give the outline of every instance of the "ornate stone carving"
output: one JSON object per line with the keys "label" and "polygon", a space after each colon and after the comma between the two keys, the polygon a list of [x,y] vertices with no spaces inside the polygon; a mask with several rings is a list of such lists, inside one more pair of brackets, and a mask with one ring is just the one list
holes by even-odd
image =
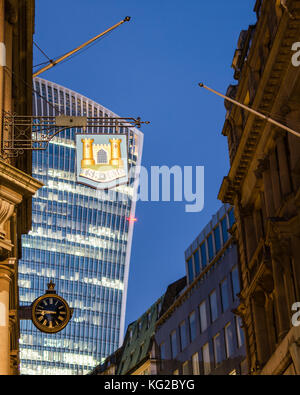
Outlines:
{"label": "ornate stone carving", "polygon": [[247,311],[247,307],[245,299],[240,296],[239,295],[240,302],[239,306],[235,309],[232,310],[233,313],[243,318],[246,316]]}
{"label": "ornate stone carving", "polygon": [[270,167],[269,161],[268,157],[264,157],[266,158],[260,159],[258,160],[258,164],[257,168],[254,172],[257,179],[261,179],[263,175],[263,173],[269,169]]}
{"label": "ornate stone carving", "polygon": [[292,235],[292,230],[289,226],[290,220],[284,217],[273,217],[269,219],[267,235],[266,244],[270,247],[272,259],[280,261],[282,256],[287,256],[292,253],[291,242],[290,236]]}
{"label": "ornate stone carving", "polygon": [[6,239],[6,235],[5,226],[7,222],[10,218],[12,215],[14,211],[14,205],[0,198],[0,238],[1,240],[5,240]]}

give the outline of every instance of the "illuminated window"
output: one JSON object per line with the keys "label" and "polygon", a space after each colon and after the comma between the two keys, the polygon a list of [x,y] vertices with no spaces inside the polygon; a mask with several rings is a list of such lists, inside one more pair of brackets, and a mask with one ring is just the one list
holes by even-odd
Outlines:
{"label": "illuminated window", "polygon": [[196,353],[192,355],[192,374],[195,375],[200,375],[199,364],[199,358],[198,353]]}
{"label": "illuminated window", "polygon": [[225,338],[226,354],[227,358],[229,358],[233,355],[234,351],[234,345],[233,336],[234,336],[233,332],[233,328],[230,322],[225,327]]}
{"label": "illuminated window", "polygon": [[183,363],[182,367],[183,375],[189,375],[189,362],[187,361]]}
{"label": "illuminated window", "polygon": [[204,375],[208,375],[211,371],[211,365],[210,356],[209,345],[207,342],[202,348],[202,353],[203,365]]}
{"label": "illuminated window", "polygon": [[244,332],[242,328],[242,318],[238,316],[235,316],[236,326],[237,338],[238,348],[242,347],[244,344]]}

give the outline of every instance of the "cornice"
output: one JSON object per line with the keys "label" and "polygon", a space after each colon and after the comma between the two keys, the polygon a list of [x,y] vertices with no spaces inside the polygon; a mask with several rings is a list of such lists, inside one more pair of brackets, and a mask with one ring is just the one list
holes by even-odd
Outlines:
{"label": "cornice", "polygon": [[27,196],[29,197],[35,194],[36,191],[43,186],[43,183],[35,179],[29,175],[18,169],[14,167],[0,159],[0,184],[12,189],[14,191],[20,192],[22,196]]}
{"label": "cornice", "polygon": [[[252,107],[262,112],[271,112],[272,108],[276,102],[277,93],[283,76],[288,68],[291,54],[287,49],[290,49],[290,42],[297,40],[300,26],[300,18],[291,21],[287,14],[284,14],[279,25],[274,41],[265,66],[263,75],[260,81]],[[221,186],[218,197],[223,202],[233,204],[235,191],[240,189],[243,180],[247,172],[264,128],[266,122],[249,113],[246,123],[238,148],[227,177],[225,177]],[[247,80],[247,74],[243,74],[237,96],[239,102],[242,98],[242,93],[244,90],[244,85]],[[249,54],[248,59],[258,56],[255,43],[253,41]],[[231,115],[234,119],[237,109],[233,108]],[[261,24],[258,24],[257,30],[262,29]],[[256,37],[260,36],[256,31]]]}

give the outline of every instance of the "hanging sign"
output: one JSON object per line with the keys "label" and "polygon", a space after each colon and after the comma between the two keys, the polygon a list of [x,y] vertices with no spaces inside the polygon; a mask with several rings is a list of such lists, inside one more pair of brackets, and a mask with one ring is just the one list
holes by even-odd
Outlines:
{"label": "hanging sign", "polygon": [[76,149],[77,171],[77,181],[98,189],[109,189],[121,184],[128,183],[128,156],[127,135],[123,134],[76,134]]}

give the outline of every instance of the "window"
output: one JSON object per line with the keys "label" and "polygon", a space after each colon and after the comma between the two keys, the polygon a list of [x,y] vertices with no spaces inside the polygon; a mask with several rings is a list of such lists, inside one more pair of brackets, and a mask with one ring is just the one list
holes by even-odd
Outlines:
{"label": "window", "polygon": [[161,360],[164,360],[166,358],[165,347],[165,343],[162,343],[160,346],[160,356]]}
{"label": "window", "polygon": [[211,233],[207,239],[208,245],[208,249],[209,261],[211,261],[213,259],[214,255],[213,244],[212,235]]}
{"label": "window", "polygon": [[157,306],[158,314],[162,313],[161,312],[162,307],[162,303],[163,302],[159,301]]}
{"label": "window", "polygon": [[177,354],[177,340],[176,331],[173,331],[170,336],[171,342],[171,349],[172,357],[175,358]]}
{"label": "window", "polygon": [[210,295],[210,308],[211,318],[211,322],[213,322],[217,319],[218,315],[217,302],[217,297],[215,289]]}
{"label": "window", "polygon": [[139,362],[143,351],[143,344],[142,344],[139,349],[138,357],[137,358],[137,362]]}
{"label": "window", "polygon": [[207,263],[206,247],[205,242],[200,246],[201,255],[202,269],[202,270],[206,267]]}
{"label": "window", "polygon": [[189,282],[190,284],[193,280],[194,279],[193,264],[192,258],[191,258],[187,261],[187,265],[188,273]]}
{"label": "window", "polygon": [[195,340],[196,336],[196,317],[195,312],[192,312],[189,316],[189,321],[190,339],[192,343]]}
{"label": "window", "polygon": [[199,250],[195,250],[197,251],[194,254],[194,258],[195,272],[195,276],[197,276],[200,272],[200,263]]}
{"label": "window", "polygon": [[229,358],[233,355],[234,351],[233,332],[233,328],[230,322],[225,327],[225,338],[226,354],[227,358]]}
{"label": "window", "polygon": [[222,357],[221,342],[221,338],[219,332],[213,339],[214,352],[215,366],[219,365],[222,361]]}
{"label": "window", "polygon": [[142,321],[139,321],[138,324],[138,333],[140,333],[142,328]]}
{"label": "window", "polygon": [[207,328],[207,321],[206,306],[206,302],[204,301],[200,304],[199,308],[200,318],[200,328],[201,332],[204,332]]}
{"label": "window", "polygon": [[233,300],[235,300],[237,296],[237,295],[240,291],[240,287],[239,278],[238,268],[237,265],[232,269],[231,274],[232,288],[233,296]]}
{"label": "window", "polygon": [[214,229],[214,234],[215,242],[216,252],[218,252],[221,248],[221,243],[220,232],[219,225],[218,227]]}
{"label": "window", "polygon": [[199,358],[198,353],[196,353],[192,355],[192,374],[195,375],[200,375],[199,364]]}
{"label": "window", "polygon": [[222,235],[223,239],[223,243],[227,243],[226,242],[228,239],[228,230],[227,219],[226,217],[221,221]]}
{"label": "window", "polygon": [[229,305],[228,294],[228,284],[227,279],[224,279],[220,285],[221,295],[222,307],[222,311],[224,312],[228,309]]}
{"label": "window", "polygon": [[181,351],[184,350],[187,345],[186,327],[186,324],[184,320],[180,325],[180,339],[181,347]]}
{"label": "window", "polygon": [[149,328],[151,323],[151,313],[150,311],[147,315],[147,328]]}
{"label": "window", "polygon": [[242,327],[242,321],[241,317],[237,316],[235,316],[236,326],[237,338],[238,348],[240,348],[244,343],[244,333]]}
{"label": "window", "polygon": [[211,370],[210,359],[209,345],[207,342],[202,348],[203,367],[204,371],[204,375],[208,375],[209,374]]}
{"label": "window", "polygon": [[182,367],[183,375],[189,375],[189,362],[187,361],[183,363]]}

